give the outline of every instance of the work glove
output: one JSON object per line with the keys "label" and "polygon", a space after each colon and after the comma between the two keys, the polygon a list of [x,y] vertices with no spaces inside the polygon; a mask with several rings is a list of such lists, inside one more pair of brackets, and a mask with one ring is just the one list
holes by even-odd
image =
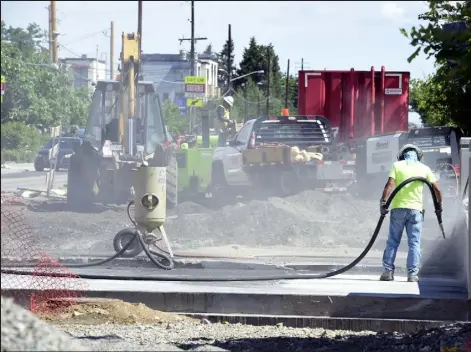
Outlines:
{"label": "work glove", "polygon": [[380,201],[380,211],[381,215],[385,215],[384,216],[388,214],[389,212],[390,211],[386,208],[385,204],[386,206],[386,201],[382,199]]}

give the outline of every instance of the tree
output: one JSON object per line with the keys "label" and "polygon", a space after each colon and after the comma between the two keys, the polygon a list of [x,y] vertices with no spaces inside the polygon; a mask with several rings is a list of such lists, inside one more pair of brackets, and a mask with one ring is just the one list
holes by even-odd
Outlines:
{"label": "tree", "polygon": [[410,83],[410,97],[409,102],[412,111],[416,112],[420,115],[422,122],[432,126],[437,125],[445,125],[449,123],[451,119],[450,112],[447,108],[447,102],[443,91],[444,85],[436,81],[436,76],[430,75],[425,80],[413,79]]}
{"label": "tree", "polygon": [[[447,1],[429,1],[429,10],[423,14],[419,15],[419,19],[429,22],[426,26],[414,27],[408,32],[401,28],[401,33],[410,39],[410,44],[416,49],[408,59],[409,63],[413,60],[422,52],[435,60],[437,70],[436,74],[423,81],[416,81],[412,100],[416,99],[411,104],[422,111],[424,122],[431,125],[440,124],[450,124],[469,129],[470,124],[469,119],[471,115],[471,30],[469,26],[471,15],[471,1],[457,2],[453,5]],[[441,110],[441,115],[434,110],[439,106]]]}
{"label": "tree", "polygon": [[[74,124],[83,126],[87,117],[90,104],[90,92],[86,89],[71,89],[72,77],[65,67],[52,65],[48,53],[40,45],[43,31],[35,24],[30,24],[26,29],[9,27],[2,20],[1,27],[1,75],[6,77],[7,87],[1,107],[2,138],[11,142],[2,144],[2,156],[4,151],[14,147],[21,149],[26,145],[30,148],[38,148],[37,142],[40,137],[39,133],[44,132],[53,126]],[[32,134],[31,127],[36,132]]]}
{"label": "tree", "polygon": [[[239,64],[239,68],[236,73],[240,76],[252,72],[262,70],[264,69],[264,62],[262,50],[262,47],[257,44],[255,37],[251,37],[248,48],[244,48],[242,59]],[[255,83],[261,83],[265,75],[254,75],[250,77]],[[239,86],[245,82],[241,79],[234,82],[234,87],[238,88]]]}
{"label": "tree", "polygon": [[204,53],[209,55],[213,53],[213,50],[211,42],[206,48],[204,51]]}
{"label": "tree", "polygon": [[[234,65],[234,56],[235,58],[234,49],[234,43],[231,38],[231,41],[227,40],[226,41],[221,51],[218,56],[218,63],[220,70],[218,73],[218,83],[219,87],[226,87],[228,84],[228,72],[234,73],[236,69]],[[228,60],[229,56],[230,57],[231,64],[229,68]]]}
{"label": "tree", "polygon": [[185,132],[188,127],[188,119],[183,116],[182,115],[178,106],[169,100],[165,100],[163,104],[163,114],[165,118],[167,126],[171,134],[180,134]]}
{"label": "tree", "polygon": [[7,87],[1,109],[1,124],[8,122],[20,122],[44,130],[60,123],[67,124],[71,123],[83,125],[87,116],[90,102],[90,95],[88,90],[77,90],[71,89],[72,77],[64,66],[57,67],[49,63],[49,57],[39,45],[39,40],[41,31],[36,24],[30,24],[26,29],[9,27],[8,29],[2,20],[2,40],[8,42],[1,45],[1,73],[6,77]]}

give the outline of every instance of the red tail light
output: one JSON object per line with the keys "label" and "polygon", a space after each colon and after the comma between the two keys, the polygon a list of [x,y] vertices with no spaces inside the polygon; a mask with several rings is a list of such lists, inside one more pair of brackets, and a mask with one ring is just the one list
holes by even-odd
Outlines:
{"label": "red tail light", "polygon": [[249,147],[248,145],[249,148],[254,148],[255,146],[255,134],[256,133],[252,132],[249,143]]}

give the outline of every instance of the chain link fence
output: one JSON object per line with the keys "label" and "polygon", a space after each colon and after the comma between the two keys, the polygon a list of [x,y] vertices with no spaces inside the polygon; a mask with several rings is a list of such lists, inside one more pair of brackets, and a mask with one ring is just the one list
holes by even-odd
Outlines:
{"label": "chain link fence", "polygon": [[[1,252],[2,274],[1,280],[2,296],[8,291],[8,296],[14,299],[16,303],[36,313],[53,309],[55,301],[62,300],[61,307],[65,304],[73,304],[83,293],[87,287],[86,283],[55,259],[50,257],[41,245],[39,236],[31,227],[28,221],[25,210],[27,206],[22,198],[17,196],[1,194]],[[31,275],[16,275],[8,274],[8,270],[30,271]],[[18,269],[10,266],[14,263],[18,264]]]}

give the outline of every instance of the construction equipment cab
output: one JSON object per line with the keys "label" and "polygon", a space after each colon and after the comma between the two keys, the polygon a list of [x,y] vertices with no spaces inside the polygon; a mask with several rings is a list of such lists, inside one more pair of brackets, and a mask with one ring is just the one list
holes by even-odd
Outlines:
{"label": "construction equipment cab", "polygon": [[332,129],[328,120],[322,116],[266,116],[247,121],[232,140],[228,141],[226,146],[217,148],[213,154],[212,175],[211,181],[213,194],[229,194],[228,189],[246,190],[250,191],[259,187],[267,188],[278,194],[285,195],[294,193],[306,188],[326,188],[329,182],[352,182],[344,171],[349,163],[331,159],[335,146],[332,137]]}
{"label": "construction equipment cab", "polygon": [[[120,82],[116,81],[99,81],[96,86],[83,139],[83,144],[77,148],[71,158],[68,177],[68,203],[85,205],[95,202],[99,203],[122,204],[127,202],[132,192],[133,173],[144,160],[157,160],[161,164],[167,164],[167,204],[171,207],[177,204],[177,164],[171,147],[174,143],[166,128],[158,95],[155,91],[152,82],[138,82],[135,98],[136,109],[133,118],[123,118],[123,114],[128,110],[129,98],[121,95]],[[124,139],[120,134],[120,130],[124,130]]]}

